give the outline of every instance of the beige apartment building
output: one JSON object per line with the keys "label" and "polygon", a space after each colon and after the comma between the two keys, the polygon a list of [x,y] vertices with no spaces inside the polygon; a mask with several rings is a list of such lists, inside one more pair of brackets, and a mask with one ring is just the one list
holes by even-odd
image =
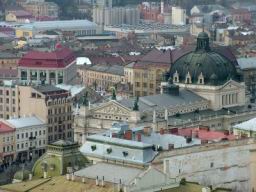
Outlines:
{"label": "beige apartment building", "polygon": [[73,120],[72,111],[71,106],[72,108],[72,102],[71,97],[69,91],[64,90],[50,85],[46,86],[39,86],[33,87],[23,86],[19,86],[20,97],[20,101],[19,106],[20,116],[31,114],[31,115],[35,115],[41,119],[48,124],[48,144],[53,142],[61,139],[66,140],[73,140],[73,133],[72,126]]}
{"label": "beige apartment building", "polygon": [[17,117],[19,116],[19,112],[18,107],[19,109],[19,102],[18,104],[19,98],[19,91],[18,86],[15,86],[12,82],[6,81],[2,83],[2,84],[0,87],[0,119],[8,119],[15,116]]}
{"label": "beige apartment building", "polygon": [[50,85],[40,86],[30,87],[32,86],[20,86],[13,83],[9,81],[5,81],[5,83],[0,88],[0,119],[8,119],[20,117],[30,115],[35,115],[39,118],[43,120],[48,126],[48,142],[50,143],[60,139],[65,139],[72,140],[73,136],[72,129],[73,118],[71,109],[72,103],[70,92]]}
{"label": "beige apartment building", "polygon": [[123,66],[115,65],[103,65],[97,64],[99,65],[94,65],[90,66],[82,67],[78,69],[78,72],[83,83],[87,86],[95,86],[99,89],[107,89],[117,84],[121,84],[125,83],[124,71],[124,67]]}
{"label": "beige apartment building", "polygon": [[4,52],[0,52],[0,69],[17,69],[18,65],[19,57],[17,55],[10,53]]}

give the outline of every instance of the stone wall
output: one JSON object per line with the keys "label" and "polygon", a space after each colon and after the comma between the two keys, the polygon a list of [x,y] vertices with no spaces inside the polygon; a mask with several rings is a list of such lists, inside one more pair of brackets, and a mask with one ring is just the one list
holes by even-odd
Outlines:
{"label": "stone wall", "polygon": [[180,178],[185,178],[190,181],[197,182],[205,186],[213,186],[213,188],[222,187],[231,189],[236,192],[248,192],[255,188],[255,182],[256,165],[256,156],[254,151],[256,148],[255,140],[251,139],[247,139],[245,140],[240,140],[210,144],[199,146],[180,149],[162,153],[155,159],[154,164],[160,168],[161,168],[173,178],[177,177]]}

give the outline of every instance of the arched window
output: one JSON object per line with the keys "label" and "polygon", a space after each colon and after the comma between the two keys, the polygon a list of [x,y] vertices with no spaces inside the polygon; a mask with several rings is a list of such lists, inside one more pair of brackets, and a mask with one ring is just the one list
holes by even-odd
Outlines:
{"label": "arched window", "polygon": [[198,77],[198,84],[204,84],[204,77],[202,73],[202,71]]}
{"label": "arched window", "polygon": [[188,72],[186,76],[185,83],[187,84],[191,84],[192,82],[190,73]]}
{"label": "arched window", "polygon": [[177,71],[176,71],[174,75],[173,76],[173,82],[175,83],[179,83],[179,75]]}

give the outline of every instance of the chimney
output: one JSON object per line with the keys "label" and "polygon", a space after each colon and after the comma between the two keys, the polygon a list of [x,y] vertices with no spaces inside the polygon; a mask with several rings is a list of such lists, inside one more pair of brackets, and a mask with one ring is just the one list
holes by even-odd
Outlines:
{"label": "chimney", "polygon": [[147,127],[144,127],[143,130],[143,134],[145,135],[149,135],[149,129],[151,128]]}
{"label": "chimney", "polygon": [[66,174],[66,179],[69,180],[70,180],[70,174]]}
{"label": "chimney", "polygon": [[122,183],[120,178],[118,185],[118,192],[121,192],[122,188],[121,187]]}
{"label": "chimney", "polygon": [[160,134],[163,135],[164,135],[165,132],[163,128],[160,129]]}
{"label": "chimney", "polygon": [[161,14],[165,13],[164,12],[164,2],[165,1],[161,0]]}
{"label": "chimney", "polygon": [[99,180],[97,175],[96,180],[96,186],[100,185],[99,184]]}
{"label": "chimney", "polygon": [[75,181],[75,177],[74,172],[71,176],[71,180],[74,181]]}
{"label": "chimney", "polygon": [[43,175],[44,173],[43,178],[46,179],[47,177],[47,172],[45,170],[44,172]]}
{"label": "chimney", "polygon": [[156,111],[154,109],[153,114],[153,123],[156,123]]}
{"label": "chimney", "polygon": [[227,130],[225,130],[224,133],[224,135],[228,136],[229,135],[229,131]]}
{"label": "chimney", "polygon": [[165,120],[168,121],[168,109],[165,109]]}
{"label": "chimney", "polygon": [[141,133],[138,133],[137,136],[137,141],[140,142],[141,142]]}
{"label": "chimney", "polygon": [[29,174],[29,181],[33,180],[32,179],[32,174]]}
{"label": "chimney", "polygon": [[168,150],[170,150],[174,149],[174,144],[168,144]]}
{"label": "chimney", "polygon": [[101,185],[103,188],[105,183],[104,182],[104,175],[101,182]]}
{"label": "chimney", "polygon": [[198,136],[198,132],[195,130],[191,130],[191,136],[192,138],[196,138]]}
{"label": "chimney", "polygon": [[132,140],[132,131],[131,130],[127,130],[124,135],[124,139],[128,140]]}

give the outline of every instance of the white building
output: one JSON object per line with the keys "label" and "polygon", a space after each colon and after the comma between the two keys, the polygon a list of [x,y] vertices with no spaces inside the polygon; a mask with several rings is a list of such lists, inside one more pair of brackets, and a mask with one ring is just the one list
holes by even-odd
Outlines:
{"label": "white building", "polygon": [[19,160],[23,160],[27,159],[36,158],[40,156],[45,152],[45,148],[47,144],[47,125],[41,120],[35,116],[31,116],[29,117],[25,117],[14,119],[6,120],[5,122],[12,127],[16,129],[16,145],[17,159]]}
{"label": "white building", "polygon": [[172,24],[175,25],[185,25],[186,23],[186,10],[179,7],[172,7]]}
{"label": "white building", "polygon": [[232,189],[232,191],[245,192],[254,191],[256,184],[256,165],[256,145],[254,139],[242,139],[244,140],[228,141],[191,147],[175,150],[163,152],[152,162],[155,164],[164,162],[163,168],[164,172],[172,178],[185,178],[190,181],[198,183],[205,186],[212,186],[214,189],[219,187]]}
{"label": "white building", "polygon": [[124,24],[135,25],[139,24],[140,14],[139,15],[139,10],[137,7],[133,8],[120,7],[108,8],[104,8],[94,7],[93,10],[93,22],[94,22],[101,26],[108,26]]}

